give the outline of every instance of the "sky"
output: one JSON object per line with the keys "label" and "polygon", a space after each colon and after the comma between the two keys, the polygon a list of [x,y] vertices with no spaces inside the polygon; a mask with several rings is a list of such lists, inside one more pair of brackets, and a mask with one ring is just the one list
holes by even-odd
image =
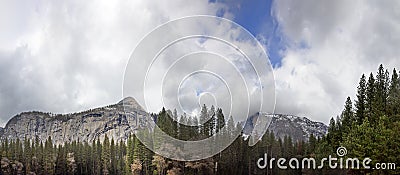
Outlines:
{"label": "sky", "polygon": [[400,68],[400,21],[400,1],[359,0],[349,1],[342,0],[330,1],[307,0],[303,1],[290,0],[270,1],[259,0],[251,1],[242,0],[236,1],[188,1],[182,0],[159,2],[142,0],[124,1],[58,1],[38,0],[29,2],[16,0],[17,1],[1,1],[0,6],[0,125],[4,126],[11,117],[21,112],[36,110],[57,113],[69,113],[106,105],[118,102],[122,97],[123,75],[132,51],[149,32],[163,23],[190,15],[212,15],[230,19],[242,26],[254,35],[263,46],[271,62],[275,79],[276,101],[275,112],[309,117],[310,119],[327,123],[330,118],[340,114],[347,96],[354,99],[359,78],[363,73],[376,72],[380,63],[389,69]]}

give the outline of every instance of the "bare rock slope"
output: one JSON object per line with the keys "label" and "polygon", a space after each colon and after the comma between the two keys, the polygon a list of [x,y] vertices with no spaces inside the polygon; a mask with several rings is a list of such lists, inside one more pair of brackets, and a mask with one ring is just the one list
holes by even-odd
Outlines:
{"label": "bare rock slope", "polygon": [[[15,139],[17,138],[22,139],[26,138],[31,139],[37,137],[41,140],[44,140],[51,136],[54,144],[61,144],[65,142],[70,142],[75,140],[91,142],[95,139],[99,138],[102,140],[106,134],[117,142],[121,140],[125,141],[131,133],[132,133],[139,127],[143,127],[147,126],[148,115],[142,107],[138,104],[134,98],[128,97],[115,104],[72,114],[55,114],[40,112],[24,112],[15,116],[6,124],[5,128],[0,128],[0,135],[2,138]],[[298,117],[289,115],[273,114],[267,114],[272,116],[272,121],[269,130],[273,131],[279,138],[289,134],[295,140],[307,140],[311,133],[319,138],[327,132],[327,126],[322,123],[312,121],[305,117]],[[244,133],[250,133],[256,120],[259,115],[255,115],[249,117],[245,123]]]}
{"label": "bare rock slope", "polygon": [[[5,138],[14,139],[18,138],[22,139],[26,138],[33,139],[37,136],[41,140],[45,140],[48,136],[52,136],[53,143],[58,144],[75,140],[86,141],[90,142],[94,139],[100,138],[100,139],[104,138],[105,134],[113,138],[117,141],[124,140],[144,121],[146,113],[133,98],[129,97],[122,100],[116,104],[72,114],[58,115],[40,112],[25,112],[18,115],[9,120],[2,132],[3,132],[2,137]],[[124,112],[124,105],[131,107],[131,112]]]}

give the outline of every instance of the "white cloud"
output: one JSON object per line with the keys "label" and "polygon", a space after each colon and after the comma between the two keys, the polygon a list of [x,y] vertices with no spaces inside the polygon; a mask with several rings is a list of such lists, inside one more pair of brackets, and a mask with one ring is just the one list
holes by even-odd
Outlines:
{"label": "white cloud", "polygon": [[[261,98],[265,99],[262,110],[266,112],[272,112],[275,99],[265,98],[274,95],[273,86],[273,80],[271,75],[272,69],[267,62],[266,55],[253,37],[227,21],[213,18],[186,18],[168,24],[157,29],[152,34],[145,38],[132,55],[132,59],[127,68],[127,73],[125,77],[124,91],[125,95],[134,96],[148,111],[157,112],[163,107],[170,109],[177,108],[178,113],[186,112],[191,115],[199,111],[198,99],[200,92],[212,94],[216,99],[218,106],[222,108],[226,116],[232,115],[236,121],[242,120],[249,115],[260,111]],[[209,38],[190,38],[174,43],[175,40],[184,36],[200,35],[217,36],[228,43]],[[173,43],[155,59],[154,55],[170,43]],[[264,97],[260,95],[262,85],[267,90]],[[242,50],[248,56],[250,61],[243,57],[238,50]],[[263,80],[261,86],[258,83],[257,75]],[[207,70],[198,73],[197,70]],[[235,48],[226,43],[231,44],[239,49]],[[213,100],[207,100],[212,104]]]}
{"label": "white cloud", "polygon": [[399,1],[331,1],[308,0],[304,1],[288,0],[274,1],[273,14],[277,19],[281,30],[290,46],[283,54],[282,66],[275,69],[275,75],[277,82],[277,112],[309,116],[313,119],[328,123],[330,117],[337,115],[342,111],[346,96],[350,96],[354,99],[357,85],[362,73],[376,72],[378,67],[382,62],[389,69],[400,68],[399,50],[400,40],[400,14],[398,10],[400,6]]}
{"label": "white cloud", "polygon": [[[216,15],[221,9],[226,8],[223,4],[200,1],[187,2],[183,0],[159,2],[151,1],[107,1],[37,1],[33,2],[17,1],[2,2],[0,6],[0,122],[4,125],[10,117],[22,111],[33,110],[56,112],[72,112],[116,102],[122,97],[122,85],[124,69],[131,51],[146,34],[155,27],[167,21],[188,15],[203,14]],[[400,34],[400,11],[400,1],[324,1],[310,0],[304,1],[282,0],[274,2],[273,12],[289,46],[283,54],[282,66],[275,69],[275,76],[277,80],[277,112],[309,116],[313,119],[328,122],[329,118],[340,113],[346,96],[355,96],[355,90],[358,80],[362,73],[375,72],[380,62],[390,69],[395,67],[400,68],[399,54]],[[228,18],[232,18],[233,14],[224,14]],[[236,43],[244,47],[249,47],[244,43]],[[208,43],[210,47],[219,48]]]}
{"label": "white cloud", "polygon": [[33,110],[56,112],[72,112],[116,102],[122,97],[122,80],[124,71],[130,52],[151,29],[167,21],[188,15],[203,14],[215,15],[217,11],[225,7],[221,4],[204,1],[194,1],[189,3],[183,0],[159,2],[151,1],[44,1],[34,2],[16,1],[2,2],[0,6],[0,56],[0,104],[1,118],[0,123],[5,124],[10,117],[22,111]]}

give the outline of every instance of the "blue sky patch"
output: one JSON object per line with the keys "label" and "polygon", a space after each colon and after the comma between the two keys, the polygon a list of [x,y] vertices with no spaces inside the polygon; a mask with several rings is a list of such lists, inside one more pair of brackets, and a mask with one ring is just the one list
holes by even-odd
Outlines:
{"label": "blue sky patch", "polygon": [[[265,47],[267,53],[270,58],[271,63],[274,67],[278,67],[281,65],[281,61],[282,57],[281,53],[285,51],[287,44],[277,22],[275,18],[272,14],[273,1],[269,0],[255,0],[251,1],[241,0],[235,1],[224,0],[218,1],[227,5],[230,12],[235,15],[233,21],[239,24],[245,28],[257,38]],[[222,12],[218,12],[217,14],[221,15]],[[209,2],[215,2],[214,0]]]}

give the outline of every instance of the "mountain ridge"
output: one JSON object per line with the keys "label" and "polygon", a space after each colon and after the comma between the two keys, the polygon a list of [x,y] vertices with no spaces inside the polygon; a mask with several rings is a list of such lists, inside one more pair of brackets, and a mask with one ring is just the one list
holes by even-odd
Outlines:
{"label": "mountain ridge", "polygon": [[[134,132],[139,126],[145,126],[148,114],[137,102],[133,97],[127,97],[114,104],[74,113],[66,114],[55,114],[37,111],[27,112],[23,112],[11,118],[7,123],[4,128],[0,128],[0,138],[16,139],[17,138],[22,139],[26,138],[33,139],[36,137],[43,141],[49,136],[51,136],[54,144],[61,144],[72,141],[77,140],[90,142],[98,138],[103,139],[106,134],[117,142],[121,140],[126,141],[130,134]],[[293,140],[307,140],[311,133],[318,137],[322,137],[327,132],[327,126],[320,122],[314,122],[305,117],[299,117],[290,115],[278,114],[270,114],[272,118],[271,124],[268,129],[276,134],[277,138],[286,135],[292,136]],[[245,123],[244,129],[244,133],[251,131],[255,120],[255,116],[250,116]]]}
{"label": "mountain ridge", "polygon": [[267,129],[271,132],[272,131],[276,137],[283,139],[285,135],[290,135],[294,141],[307,140],[312,135],[316,137],[320,137],[324,136],[327,132],[328,126],[321,122],[312,121],[306,117],[301,117],[293,115],[285,114],[277,114],[261,113],[261,115],[257,114],[249,116],[244,124],[243,134],[249,135],[254,128],[255,122],[259,116],[264,117],[271,117],[271,122]]}

